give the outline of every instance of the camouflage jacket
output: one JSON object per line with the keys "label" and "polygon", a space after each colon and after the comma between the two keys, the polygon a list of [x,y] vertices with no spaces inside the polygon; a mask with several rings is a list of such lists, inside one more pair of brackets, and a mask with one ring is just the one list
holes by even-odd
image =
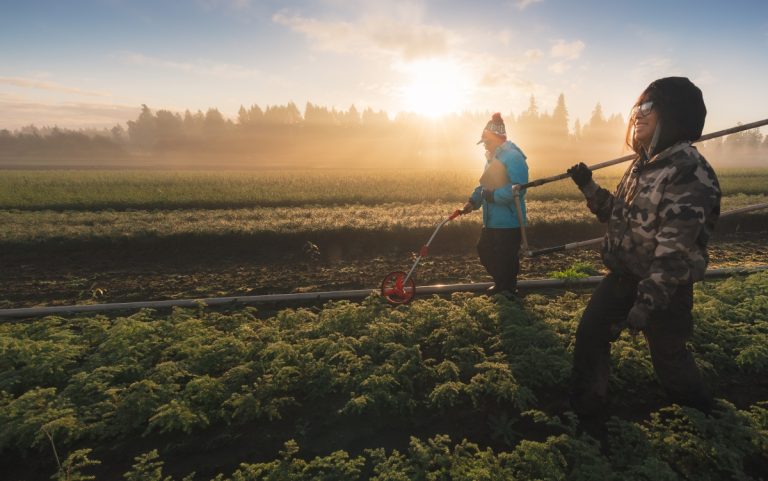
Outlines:
{"label": "camouflage jacket", "polygon": [[624,174],[614,195],[592,181],[582,189],[589,208],[601,222],[607,222],[608,226],[602,249],[603,262],[611,271],[630,274],[639,279],[636,304],[648,310],[665,309],[678,285],[691,283],[703,278],[708,262],[707,245],[720,213],[721,190],[715,172],[702,155],[688,141],[675,144],[648,160],[645,156],[638,157]]}

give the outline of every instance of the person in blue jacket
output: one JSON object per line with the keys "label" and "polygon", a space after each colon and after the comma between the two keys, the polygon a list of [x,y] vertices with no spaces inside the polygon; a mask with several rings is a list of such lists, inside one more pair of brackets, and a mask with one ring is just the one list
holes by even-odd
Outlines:
{"label": "person in blue jacket", "polygon": [[[520,266],[519,255],[522,235],[519,227],[526,225],[525,191],[516,192],[512,189],[515,184],[523,184],[528,182],[528,168],[525,155],[517,145],[507,140],[505,126],[500,114],[495,113],[482,131],[480,143],[484,144],[486,159],[486,169],[479,185],[474,190],[462,211],[466,214],[482,206],[483,226],[477,248],[481,263],[493,279],[494,285],[489,290],[489,294],[499,293],[508,296],[515,295],[517,291],[517,278]],[[518,216],[514,200],[515,195],[519,196],[520,206],[522,216]],[[494,170],[496,175],[490,175],[490,180],[486,179]]]}

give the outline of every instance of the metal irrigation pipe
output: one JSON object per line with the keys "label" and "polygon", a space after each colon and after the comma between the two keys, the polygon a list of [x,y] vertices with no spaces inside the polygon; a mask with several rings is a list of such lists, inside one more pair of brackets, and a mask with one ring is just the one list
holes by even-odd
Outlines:
{"label": "metal irrigation pipe", "polygon": [[[711,133],[702,136],[697,140],[692,143],[696,143],[727,135],[768,125],[768,119],[758,121],[754,122]],[[536,180],[517,186],[518,190],[539,186],[562,179],[569,178],[568,172]],[[592,171],[627,161],[636,158],[636,154],[630,154],[625,156],[611,160],[589,166]]]}
{"label": "metal irrigation pipe", "polygon": [[[534,251],[527,251],[525,254],[529,257],[535,257],[547,254],[583,247],[599,244],[603,239],[603,237],[577,242],[546,248]],[[768,208],[768,203],[762,203],[730,210],[722,213],[720,217],[726,217],[737,214]]]}
{"label": "metal irrigation pipe", "polygon": [[[245,304],[318,301],[347,299],[345,300],[361,299],[378,292],[374,289],[288,294],[275,294],[251,296],[135,302],[104,304],[59,306],[5,309],[0,309],[0,319],[6,321],[11,318],[29,318],[49,315],[68,314],[82,312],[103,312],[152,308],[216,306],[238,303]],[[552,288],[568,288],[594,286],[602,280],[603,275],[576,279],[531,279],[518,281],[518,288],[523,291]],[[422,286],[416,289],[420,295],[441,294],[456,292],[474,292],[487,290],[493,282]],[[709,269],[705,275],[706,279],[753,273],[768,270],[768,265],[743,268],[731,268]]]}
{"label": "metal irrigation pipe", "polygon": [[[325,301],[343,299],[362,299],[376,293],[376,289],[358,289],[347,291],[311,292],[296,294],[268,294],[257,296],[227,297],[212,297],[204,299],[179,299],[163,301],[125,302],[110,304],[96,304],[69,306],[29,307],[14,309],[0,309],[0,319],[7,321],[11,318],[34,317],[81,312],[101,312],[140,309],[153,309],[171,307],[205,307],[239,303],[246,304],[318,301]],[[594,286],[602,280],[604,276],[592,276],[579,279],[534,279],[520,280],[517,284],[518,289],[525,291],[540,289],[555,289]],[[471,292],[484,291],[494,284],[490,282],[479,282],[472,284],[443,284],[417,287],[419,295],[444,294],[455,292]],[[753,273],[768,270],[768,265],[749,267],[730,267],[719,269],[709,269],[705,275],[706,279]]]}

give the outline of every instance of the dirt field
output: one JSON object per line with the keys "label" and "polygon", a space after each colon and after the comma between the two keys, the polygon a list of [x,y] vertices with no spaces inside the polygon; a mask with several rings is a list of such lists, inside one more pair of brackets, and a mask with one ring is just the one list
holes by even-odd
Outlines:
{"label": "dirt field", "polygon": [[[27,256],[18,260],[6,259],[4,268],[0,272],[0,308],[174,299],[358,289],[378,289],[384,276],[394,270],[409,270],[414,260],[413,253],[381,253],[370,256],[360,253],[339,259],[322,256],[316,260],[304,255],[259,256],[237,253],[168,256],[164,261],[161,256],[145,257],[138,255],[122,258],[90,252],[86,263],[85,254],[38,258]],[[442,254],[438,251],[421,261],[414,274],[417,285],[481,282],[491,281],[470,244],[464,253]],[[754,232],[717,239],[710,247],[711,268],[768,265],[768,240],[763,233]],[[520,278],[527,279],[551,277],[551,272],[566,269],[577,261],[591,263],[599,272],[602,268],[599,253],[593,249],[580,249],[533,258],[522,258]]]}

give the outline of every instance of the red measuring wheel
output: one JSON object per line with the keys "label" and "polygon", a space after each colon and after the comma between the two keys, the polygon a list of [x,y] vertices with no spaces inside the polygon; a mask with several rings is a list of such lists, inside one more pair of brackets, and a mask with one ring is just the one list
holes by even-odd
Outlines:
{"label": "red measuring wheel", "polygon": [[408,303],[413,297],[415,293],[415,283],[412,277],[408,279],[406,273],[402,271],[393,271],[385,276],[381,285],[381,295],[391,304],[397,305]]}

